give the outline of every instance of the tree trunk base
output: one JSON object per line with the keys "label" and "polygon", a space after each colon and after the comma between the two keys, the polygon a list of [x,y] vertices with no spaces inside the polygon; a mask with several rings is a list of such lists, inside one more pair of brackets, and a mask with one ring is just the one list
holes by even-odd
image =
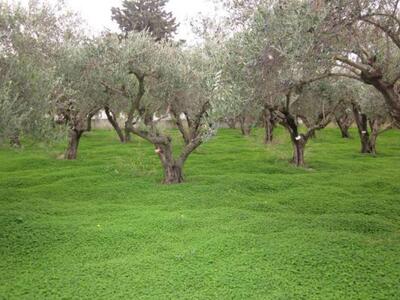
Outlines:
{"label": "tree trunk base", "polygon": [[83,132],[81,131],[72,130],[70,133],[69,138],[69,142],[68,147],[65,153],[64,158],[67,160],[76,160],[77,158],[78,149],[80,140],[81,137]]}
{"label": "tree trunk base", "polygon": [[10,146],[16,148],[21,148],[21,143],[18,135],[13,135],[10,139]]}
{"label": "tree trunk base", "polygon": [[179,184],[184,182],[183,176],[182,167],[176,165],[172,165],[167,167],[166,167],[164,171],[164,179],[162,183],[165,184],[170,185],[175,184]]}
{"label": "tree trunk base", "polygon": [[296,166],[297,167],[305,167],[305,160],[304,156],[305,148],[305,144],[301,143],[301,141],[296,141],[293,145],[293,153],[292,164]]}

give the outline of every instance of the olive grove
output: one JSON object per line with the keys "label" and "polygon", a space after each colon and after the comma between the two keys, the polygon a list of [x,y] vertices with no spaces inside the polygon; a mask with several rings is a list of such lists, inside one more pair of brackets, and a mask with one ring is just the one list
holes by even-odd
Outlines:
{"label": "olive grove", "polygon": [[[184,182],[183,168],[190,155],[202,144],[216,134],[218,128],[227,124],[233,129],[239,124],[243,135],[251,135],[252,129],[261,126],[265,129],[264,143],[269,144],[274,140],[274,130],[280,124],[288,133],[293,151],[292,162],[297,168],[306,166],[305,149],[311,139],[316,137],[316,132],[332,124],[338,125],[342,138],[349,138],[351,126],[357,127],[363,153],[376,154],[376,142],[378,135],[400,124],[400,33],[399,0],[366,1],[362,0],[319,1],[303,0],[214,0],[225,12],[215,23],[205,18],[192,23],[202,24],[193,30],[199,34],[197,45],[188,45],[173,38],[178,26],[173,15],[165,10],[166,1],[135,1],[123,1],[122,8],[114,7],[109,17],[118,23],[121,32],[105,32],[92,36],[87,35],[81,20],[60,1],[54,5],[38,1],[30,1],[27,7],[7,1],[0,1],[0,142],[19,146],[24,138],[53,139],[61,133],[68,139],[64,157],[68,160],[76,160],[81,137],[92,128],[91,121],[96,114],[103,111],[121,143],[130,143],[134,136],[150,142],[160,160],[164,175],[163,183],[172,184]],[[170,121],[174,128],[164,125]]]}

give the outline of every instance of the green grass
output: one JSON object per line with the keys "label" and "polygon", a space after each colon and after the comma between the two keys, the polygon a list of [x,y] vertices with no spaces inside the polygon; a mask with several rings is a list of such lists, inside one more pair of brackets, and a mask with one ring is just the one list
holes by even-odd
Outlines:
{"label": "green grass", "polygon": [[0,148],[0,299],[364,299],[400,299],[400,132],[390,131],[378,139],[378,157],[359,155],[359,139],[343,140],[336,129],[326,129],[308,146],[306,156],[308,169],[296,169],[288,164],[292,152],[286,134],[280,129],[275,145],[267,147],[262,144],[262,131],[246,139],[233,130],[225,130],[191,156],[185,167],[186,183],[178,186],[161,186],[162,173],[153,146],[138,140],[128,145],[120,145],[113,132],[95,131],[83,137],[78,160],[73,162],[56,159],[62,153],[64,144],[50,148],[28,145],[23,151]]}

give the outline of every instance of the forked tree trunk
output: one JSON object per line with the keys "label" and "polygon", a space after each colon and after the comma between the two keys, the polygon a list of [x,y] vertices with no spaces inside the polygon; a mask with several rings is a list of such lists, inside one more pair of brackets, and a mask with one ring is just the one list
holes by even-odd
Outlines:
{"label": "forked tree trunk", "polygon": [[[306,117],[301,116],[300,118],[304,125],[308,128],[312,127],[311,123],[310,123]],[[313,131],[310,137],[311,138],[313,139],[316,138],[316,133],[317,132]]]}
{"label": "forked tree trunk", "polygon": [[119,125],[114,113],[107,107],[105,107],[105,112],[108,120],[116,132],[119,138],[121,143],[125,143],[125,137]]}
{"label": "forked tree trunk", "polygon": [[178,162],[173,156],[171,143],[166,144],[155,144],[156,152],[159,156],[164,171],[164,175],[163,184],[178,184],[184,182],[183,171],[183,166],[184,162]]}
{"label": "forked tree trunk", "polygon": [[342,138],[350,138],[349,129],[349,127],[344,124],[339,121],[337,121],[337,124],[340,130]]}
{"label": "forked tree trunk", "polygon": [[65,153],[65,159],[70,160],[75,160],[77,157],[78,150],[80,139],[83,133],[83,131],[72,129],[71,128],[69,135],[69,140],[68,147]]}
{"label": "forked tree trunk", "polygon": [[352,122],[351,118],[347,117],[349,116],[344,116],[342,117],[336,117],[336,122],[340,130],[343,139],[344,138],[350,138],[349,130],[351,126]]}

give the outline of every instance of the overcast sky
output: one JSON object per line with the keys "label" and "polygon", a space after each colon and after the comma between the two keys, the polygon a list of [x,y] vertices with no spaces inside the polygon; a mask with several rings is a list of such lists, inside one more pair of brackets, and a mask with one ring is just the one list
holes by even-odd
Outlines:
{"label": "overcast sky", "polygon": [[[74,10],[79,12],[94,32],[100,32],[105,28],[115,30],[119,27],[111,20],[111,7],[121,6],[122,0],[65,0],[68,6]],[[181,25],[178,34],[178,38],[190,40],[193,37],[191,31],[189,20],[196,17],[200,13],[206,14],[206,15],[214,13],[214,9],[211,0],[170,0],[168,6],[168,10],[173,12],[178,21]],[[13,0],[17,2],[27,3],[30,0]],[[47,0],[51,2],[56,0]]]}

